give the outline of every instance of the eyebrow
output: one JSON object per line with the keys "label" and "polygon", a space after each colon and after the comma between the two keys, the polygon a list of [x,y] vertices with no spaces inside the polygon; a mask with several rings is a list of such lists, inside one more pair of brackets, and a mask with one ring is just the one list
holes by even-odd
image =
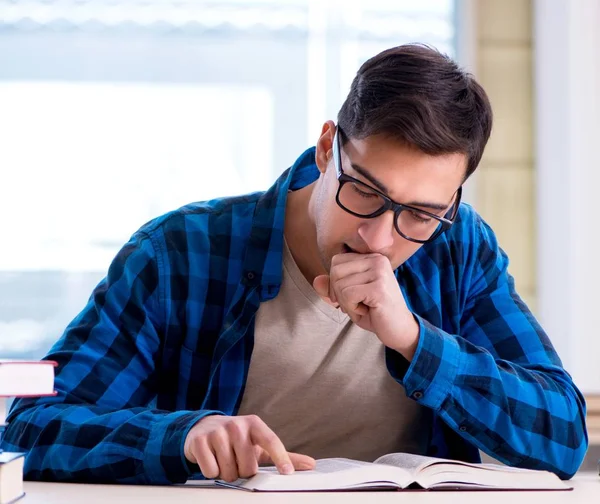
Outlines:
{"label": "eyebrow", "polygon": [[[389,190],[384,184],[371,174],[363,167],[355,163],[351,163],[351,167],[358,173],[369,181],[376,187],[381,191],[387,195],[389,194]],[[430,202],[412,201],[413,202],[403,203],[405,205],[415,207],[421,207],[429,209],[438,210],[444,210],[448,208],[449,204],[434,203]]]}

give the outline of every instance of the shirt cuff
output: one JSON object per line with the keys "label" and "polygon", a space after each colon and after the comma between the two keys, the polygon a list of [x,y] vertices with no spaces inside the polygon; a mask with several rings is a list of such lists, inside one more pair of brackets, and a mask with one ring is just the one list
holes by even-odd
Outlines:
{"label": "shirt cuff", "polygon": [[423,405],[435,410],[439,410],[454,384],[459,367],[461,355],[460,347],[455,337],[436,327],[417,315],[413,315],[419,324],[419,340],[415,354],[410,364],[399,352],[386,348],[386,364],[390,373],[405,389],[407,395]]}
{"label": "shirt cuff", "polygon": [[167,414],[153,423],[147,443],[144,456],[144,468],[149,483],[154,484],[184,483],[195,471],[199,471],[198,466],[190,463],[185,456],[184,448],[187,435],[194,425],[203,418],[210,415],[224,415],[224,413],[216,410],[202,410],[200,411],[179,411]]}

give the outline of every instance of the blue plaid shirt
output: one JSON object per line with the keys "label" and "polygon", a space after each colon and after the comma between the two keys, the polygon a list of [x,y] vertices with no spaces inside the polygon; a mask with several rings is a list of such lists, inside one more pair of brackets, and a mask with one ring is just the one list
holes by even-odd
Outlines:
{"label": "blue plaid shirt", "polygon": [[[183,450],[186,434],[199,419],[211,414],[235,415],[240,407],[253,346],[253,322],[260,303],[276,297],[281,286],[285,195],[317,179],[314,148],[306,151],[267,192],[188,205],[145,224],[116,255],[104,280],[97,286],[85,307],[46,356],[58,362],[55,397],[16,400],[10,414],[2,448],[13,451],[26,451],[25,478],[43,480],[165,484],[184,481],[199,468],[187,462]],[[434,241],[425,245],[397,270],[397,278],[408,305],[420,324],[420,340],[412,363],[388,348],[386,358],[389,372],[431,415],[430,455],[478,462],[479,449],[510,465],[552,471],[564,478],[570,478],[580,466],[587,447],[584,399],[563,367],[549,339],[515,291],[513,280],[507,272],[508,261],[493,233],[472,208],[462,204],[454,227]]]}

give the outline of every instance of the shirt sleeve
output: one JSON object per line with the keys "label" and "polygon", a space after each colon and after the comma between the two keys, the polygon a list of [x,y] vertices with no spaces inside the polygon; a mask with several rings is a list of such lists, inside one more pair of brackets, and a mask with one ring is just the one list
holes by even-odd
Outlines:
{"label": "shirt sleeve", "polygon": [[416,353],[410,364],[398,354],[388,349],[387,358],[389,371],[405,388],[407,395],[433,410],[454,430],[473,445],[502,462],[514,466],[553,471],[564,479],[570,478],[578,469],[586,452],[588,443],[585,421],[585,403],[583,397],[564,368],[548,337],[515,290],[513,279],[507,271],[508,261],[489,226],[478,217],[473,259],[466,266],[465,278],[469,278],[468,292],[461,320],[460,334],[449,334],[416,315],[420,328],[420,337]]}
{"label": "shirt sleeve", "polygon": [[57,361],[55,387],[57,394],[52,397],[18,399],[12,406],[3,442],[5,451],[26,451],[25,478],[36,480],[137,483],[161,484],[186,481],[194,466],[188,464],[183,453],[184,440],[191,427],[207,414],[223,414],[215,411],[162,411],[150,407],[156,395],[158,375],[155,362],[160,351],[164,309],[161,297],[158,262],[150,237],[140,231],[122,248],[113,261],[104,280],[97,286],[84,309],[70,324],[45,358]]}

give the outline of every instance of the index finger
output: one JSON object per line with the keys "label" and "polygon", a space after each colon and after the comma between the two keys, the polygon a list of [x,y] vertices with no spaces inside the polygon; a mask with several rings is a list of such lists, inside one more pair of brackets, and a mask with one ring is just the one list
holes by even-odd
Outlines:
{"label": "index finger", "polygon": [[343,253],[337,254],[332,257],[331,266],[337,265],[354,261],[380,256],[382,254],[376,253],[360,254],[351,252],[349,253]]}
{"label": "index finger", "polygon": [[280,473],[286,475],[294,473],[294,467],[288,453],[279,437],[260,419],[256,418],[251,424],[249,432],[252,443],[257,445],[264,449],[270,457]]}

